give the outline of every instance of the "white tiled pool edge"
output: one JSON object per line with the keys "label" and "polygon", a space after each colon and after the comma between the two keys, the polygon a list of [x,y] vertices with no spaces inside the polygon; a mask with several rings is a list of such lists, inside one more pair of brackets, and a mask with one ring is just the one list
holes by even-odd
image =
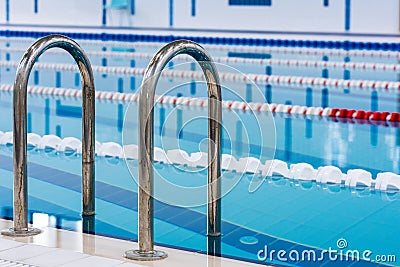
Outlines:
{"label": "white tiled pool edge", "polygon": [[[208,256],[202,254],[167,248],[157,248],[166,251],[169,255],[168,259],[152,262],[137,262],[126,260],[122,257],[123,252],[137,247],[136,243],[117,239],[85,234],[46,227],[41,234],[33,237],[11,238],[0,235],[0,259],[10,260],[35,266],[88,266],[92,265],[97,267],[106,266],[127,266],[138,267],[142,266],[165,267],[180,267],[189,266],[193,267],[208,266],[222,267],[265,266],[223,258]],[[0,219],[0,229],[8,228],[12,226],[12,221]]]}

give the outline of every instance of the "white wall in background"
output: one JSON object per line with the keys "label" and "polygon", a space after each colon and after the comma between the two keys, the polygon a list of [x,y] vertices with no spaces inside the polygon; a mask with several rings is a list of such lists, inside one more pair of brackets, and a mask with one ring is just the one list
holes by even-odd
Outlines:
{"label": "white wall in background", "polygon": [[[229,6],[229,0],[196,0],[196,16],[191,16],[192,0],[173,0],[173,23],[172,28],[189,29],[245,30],[268,31],[296,31],[319,32],[345,32],[345,0],[329,0],[329,7],[323,7],[323,0],[272,0],[272,6]],[[39,12],[34,14],[34,0],[10,0],[10,24],[74,25],[79,26],[102,26],[103,7],[102,0],[38,0]],[[357,33],[399,33],[399,0],[351,0],[350,32]],[[170,0],[135,0],[135,13],[132,17],[129,7],[123,10],[107,10],[107,26],[126,26],[141,27],[170,28]],[[5,23],[5,0],[0,0],[0,23]],[[111,4],[111,0],[107,0],[107,4]]]}
{"label": "white wall in background", "polygon": [[193,28],[200,27],[210,29],[227,29],[281,31],[303,31],[326,32],[340,32],[344,30],[344,0],[331,0],[329,7],[324,7],[321,0],[305,0],[301,1],[285,0],[272,0],[272,6],[229,6],[228,0],[219,1],[207,0],[197,0],[196,17],[191,17],[191,1],[182,1],[181,5],[174,5],[174,26],[180,28]]}
{"label": "white wall in background", "polygon": [[5,23],[6,21],[5,3],[5,0],[0,0],[0,23]]}
{"label": "white wall in background", "polygon": [[[168,27],[169,21],[169,0],[135,0],[135,14],[133,17],[133,25],[137,27]],[[186,2],[186,0],[177,0],[182,2]]]}
{"label": "white wall in background", "polygon": [[[102,5],[101,1],[97,0],[38,0],[38,13],[34,13],[34,0],[10,0],[10,23],[23,24],[34,24],[57,25],[74,25],[97,26],[101,25],[102,21]],[[5,5],[1,6],[2,14],[5,9]]]}
{"label": "white wall in background", "polygon": [[376,33],[399,33],[399,0],[352,0],[351,27],[351,32],[362,32],[367,33],[371,32]]}

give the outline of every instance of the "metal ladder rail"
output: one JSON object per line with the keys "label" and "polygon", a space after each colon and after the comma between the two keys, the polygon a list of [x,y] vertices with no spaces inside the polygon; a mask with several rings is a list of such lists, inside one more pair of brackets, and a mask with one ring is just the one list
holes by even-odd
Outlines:
{"label": "metal ladder rail", "polygon": [[30,73],[36,61],[42,53],[51,48],[62,48],[71,54],[79,67],[83,86],[82,125],[82,194],[83,208],[82,215],[87,216],[94,215],[95,207],[94,197],[95,195],[94,185],[95,171],[94,165],[95,147],[95,95],[94,80],[90,62],[82,48],[74,41],[66,36],[58,35],[49,35],[38,40],[26,51],[18,67],[14,84],[13,108],[14,112],[13,137],[14,163],[14,224],[12,228],[4,230],[1,233],[8,236],[29,236],[41,233],[40,229],[32,228],[28,227],[28,204],[27,181],[27,86]]}
{"label": "metal ladder rail", "polygon": [[[139,249],[126,251],[124,257],[135,260],[148,261],[162,259],[167,257],[167,253],[154,250],[154,213],[153,206],[154,200],[153,196],[154,190],[154,160],[153,156],[154,152],[153,134],[154,126],[154,99],[156,87],[162,70],[171,59],[180,54],[187,54],[191,56],[198,62],[202,69],[207,82],[208,90],[208,134],[209,138],[208,147],[208,159],[209,163],[208,170],[208,235],[211,240],[220,239],[221,231],[221,171],[220,167],[221,157],[221,144],[222,100],[220,83],[217,69],[210,56],[201,46],[191,41],[183,40],[179,40],[166,45],[153,57],[146,70],[140,92],[139,107],[139,175],[138,208],[139,212],[138,217],[138,237]],[[211,246],[218,247],[214,242]]]}

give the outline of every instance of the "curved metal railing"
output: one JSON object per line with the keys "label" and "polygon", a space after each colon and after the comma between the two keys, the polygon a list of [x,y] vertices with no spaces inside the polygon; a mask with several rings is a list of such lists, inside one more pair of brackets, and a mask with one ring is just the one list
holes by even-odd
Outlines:
{"label": "curved metal railing", "polygon": [[16,236],[23,236],[36,235],[42,231],[38,229],[28,227],[28,204],[27,181],[27,86],[30,73],[36,61],[42,53],[51,48],[57,47],[65,50],[70,53],[75,60],[79,68],[82,80],[83,88],[82,125],[82,187],[83,209],[82,215],[88,216],[94,214],[95,207],[94,198],[94,183],[95,171],[94,167],[95,145],[95,126],[94,122],[95,114],[95,94],[94,81],[90,62],[82,48],[76,42],[69,38],[61,35],[49,35],[38,40],[26,51],[18,67],[14,84],[14,97],[13,101],[14,117],[13,133],[14,165],[14,227],[1,232],[3,235]]}
{"label": "curved metal railing", "polygon": [[154,190],[153,184],[154,180],[154,160],[153,156],[154,152],[153,134],[154,122],[154,102],[155,91],[161,72],[169,61],[177,55],[182,54],[187,54],[191,56],[200,64],[207,82],[208,90],[208,133],[209,137],[208,146],[208,236],[212,239],[219,238],[221,234],[221,182],[220,178],[221,174],[220,166],[221,158],[221,136],[222,104],[221,89],[217,70],[209,54],[199,45],[191,41],[182,40],[171,43],[163,47],[152,59],[146,70],[140,93],[139,106],[139,185],[138,197],[139,199],[138,207],[139,211],[138,220],[138,237],[139,249],[126,251],[124,255],[126,258],[145,261],[161,259],[168,256],[164,251],[154,251],[154,227],[153,223],[154,215],[153,204],[154,200],[153,196]]}

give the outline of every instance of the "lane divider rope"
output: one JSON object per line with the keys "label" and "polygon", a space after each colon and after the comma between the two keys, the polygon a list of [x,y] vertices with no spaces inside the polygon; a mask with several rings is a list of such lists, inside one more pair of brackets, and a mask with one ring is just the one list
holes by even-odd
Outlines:
{"label": "lane divider rope", "polygon": [[[336,166],[323,166],[316,169],[311,165],[307,163],[299,163],[288,165],[286,162],[276,159],[263,162],[254,157],[245,157],[237,159],[233,156],[229,154],[222,154],[222,158],[221,167],[224,171],[242,174],[247,174],[264,177],[279,176],[293,180],[315,182],[322,184],[333,184],[340,185],[352,188],[367,188],[378,191],[383,191],[400,190],[400,175],[390,172],[384,172],[378,173],[374,179],[371,173],[362,169],[352,169],[344,173]],[[69,137],[61,138],[55,135],[47,135],[41,136],[34,133],[28,133],[27,140],[29,149],[45,150],[66,153],[68,158],[77,154],[81,154],[82,145],[80,140],[74,137]],[[158,147],[154,147],[154,160],[159,163],[171,165],[177,165],[186,166],[194,168],[205,169],[208,165],[208,154],[204,152],[194,152],[190,154],[183,150],[178,149],[174,149],[166,151]],[[98,157],[113,158],[132,160],[138,160],[138,145],[132,144],[122,146],[115,142],[107,142],[101,143],[96,140],[95,152]],[[5,132],[0,131],[0,145],[7,147],[13,146],[13,132]]]}
{"label": "lane divider rope", "polygon": [[[260,46],[242,45],[238,44],[234,45],[224,44],[203,44],[204,47],[209,50],[220,51],[242,52],[267,54],[274,53],[278,54],[299,55],[312,56],[310,55],[323,56],[358,57],[392,58],[396,59],[400,59],[400,53],[397,48],[391,51],[356,49],[345,49],[329,47],[324,48],[304,47],[291,47],[267,46],[269,45]],[[118,47],[135,48],[145,48],[160,49],[166,42],[152,42],[130,41],[94,40],[80,39],[78,43],[89,45],[100,45],[98,46],[110,45]],[[0,40],[7,41],[15,41],[19,42],[23,41],[28,42],[33,42],[36,38],[6,37],[0,37]]]}
{"label": "lane divider rope", "polygon": [[[268,104],[267,103],[253,102],[248,103],[237,101],[224,100],[222,103],[224,109],[260,112],[266,112],[270,111],[274,113],[283,114],[321,117],[327,117],[335,121],[344,122],[350,122],[362,124],[368,123],[370,124],[387,126],[391,125],[397,127],[400,122],[400,112],[389,112],[369,111],[340,108],[305,107],[307,106],[278,104],[274,103]],[[82,91],[75,89],[34,86],[28,86],[28,93],[46,96],[57,96],[78,98],[82,98]],[[198,107],[206,107],[208,104],[208,99],[204,98],[194,98],[163,95],[154,97],[158,103],[166,105],[178,105]],[[131,93],[123,93],[107,91],[95,91],[95,98],[109,101],[126,102],[134,101],[138,102],[139,98],[139,94]],[[13,85],[7,84],[0,84],[0,91],[13,92]]]}
{"label": "lane divider rope", "polygon": [[[382,71],[396,72],[400,71],[400,64],[369,63],[361,62],[347,62],[325,61],[298,60],[290,59],[262,59],[252,58],[230,57],[214,57],[214,62],[229,64],[253,64],[273,66],[299,67],[316,68],[344,69],[347,70],[359,70]],[[133,59],[143,59],[148,60],[152,58],[153,54],[149,53],[133,52],[122,52],[100,51],[85,51],[89,56],[114,57]],[[1,50],[5,52],[25,52],[25,49],[7,48]],[[192,58],[188,56],[183,55],[178,57],[173,60],[186,61]],[[66,53],[63,51],[54,50],[47,53],[62,54]]]}
{"label": "lane divider rope", "polygon": [[[256,74],[245,74],[229,73],[221,72],[220,75],[220,81],[242,83],[244,84],[253,82],[259,85],[291,86],[296,87],[330,88],[340,89],[367,90],[373,91],[377,90],[389,92],[398,92],[400,89],[400,82],[365,80],[350,80],[327,78],[292,76]],[[94,72],[118,75],[130,75],[143,76],[145,72],[145,68],[116,67],[91,66]],[[170,78],[197,80],[203,79],[203,73],[199,71],[179,70],[175,70],[167,69],[162,72],[162,76]],[[43,63],[35,63],[34,69],[48,69],[60,71],[78,71],[78,67],[74,64],[65,64]],[[0,61],[0,66],[12,68],[17,68],[20,62],[12,61]]]}

